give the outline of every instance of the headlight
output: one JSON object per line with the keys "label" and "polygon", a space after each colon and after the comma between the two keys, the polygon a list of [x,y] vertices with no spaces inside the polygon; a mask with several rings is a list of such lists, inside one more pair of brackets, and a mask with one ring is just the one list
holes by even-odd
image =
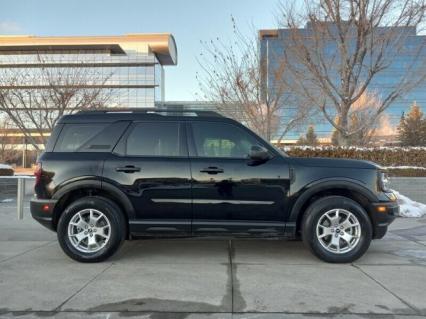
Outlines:
{"label": "headlight", "polygon": [[378,175],[379,189],[383,191],[390,191],[390,183],[389,178],[387,173],[382,171],[379,171]]}

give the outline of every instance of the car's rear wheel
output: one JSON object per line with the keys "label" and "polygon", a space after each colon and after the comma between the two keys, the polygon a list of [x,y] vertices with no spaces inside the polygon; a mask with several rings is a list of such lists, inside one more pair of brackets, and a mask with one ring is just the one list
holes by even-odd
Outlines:
{"label": "car's rear wheel", "polygon": [[317,257],[327,262],[338,263],[345,263],[354,261],[363,255],[368,248],[372,239],[372,228],[370,218],[361,205],[349,198],[341,196],[328,196],[320,199],[312,203],[306,211],[303,219],[302,230],[303,241]]}
{"label": "car's rear wheel", "polygon": [[81,198],[69,205],[61,216],[58,224],[57,231],[59,243],[66,254],[77,261],[86,262],[97,262],[105,260],[115,253],[125,239],[125,220],[119,207],[114,203],[106,198],[93,196]]}

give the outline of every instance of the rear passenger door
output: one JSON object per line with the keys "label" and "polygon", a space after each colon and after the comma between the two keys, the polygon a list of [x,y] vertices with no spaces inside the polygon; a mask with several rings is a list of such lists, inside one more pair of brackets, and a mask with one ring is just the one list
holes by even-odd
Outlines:
{"label": "rear passenger door", "polygon": [[169,121],[134,122],[121,139],[110,158],[106,160],[104,168],[104,177],[111,183],[116,185],[126,194],[133,204],[136,215],[129,221],[132,233],[159,233],[166,232],[170,234],[182,232],[189,233],[191,226],[191,196],[190,169],[185,137],[185,131],[181,123],[177,121]]}

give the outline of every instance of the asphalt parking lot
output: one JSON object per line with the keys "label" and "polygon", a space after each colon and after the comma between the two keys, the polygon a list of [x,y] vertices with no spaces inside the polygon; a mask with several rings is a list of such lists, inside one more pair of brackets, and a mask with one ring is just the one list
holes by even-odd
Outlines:
{"label": "asphalt parking lot", "polygon": [[329,318],[413,318],[426,316],[426,219],[397,219],[384,239],[373,242],[367,254],[354,264],[338,265],[326,264],[313,257],[303,246],[302,242],[277,240],[232,240],[220,239],[150,240],[126,242],[119,253],[109,261],[97,264],[83,264],[73,261],[64,255],[56,241],[56,236],[32,220],[26,207],[24,221],[17,221],[14,202],[0,204],[0,317],[35,318],[43,317],[68,318],[104,318],[135,317],[159,319],[172,318]]}

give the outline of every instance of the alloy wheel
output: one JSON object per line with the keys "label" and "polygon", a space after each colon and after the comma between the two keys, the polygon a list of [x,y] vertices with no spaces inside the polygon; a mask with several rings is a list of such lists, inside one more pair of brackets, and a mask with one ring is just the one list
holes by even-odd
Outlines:
{"label": "alloy wheel", "polygon": [[68,225],[68,236],[69,240],[74,247],[81,252],[88,253],[93,253],[102,249],[109,241],[111,234],[111,224],[105,214],[98,210],[94,209],[85,209],[76,213],[71,219]]}
{"label": "alloy wheel", "polygon": [[326,212],[319,218],[316,229],[316,235],[321,245],[328,251],[337,254],[343,254],[351,251],[356,247],[359,242],[361,234],[361,226],[356,216],[352,213],[344,209],[333,209]]}

